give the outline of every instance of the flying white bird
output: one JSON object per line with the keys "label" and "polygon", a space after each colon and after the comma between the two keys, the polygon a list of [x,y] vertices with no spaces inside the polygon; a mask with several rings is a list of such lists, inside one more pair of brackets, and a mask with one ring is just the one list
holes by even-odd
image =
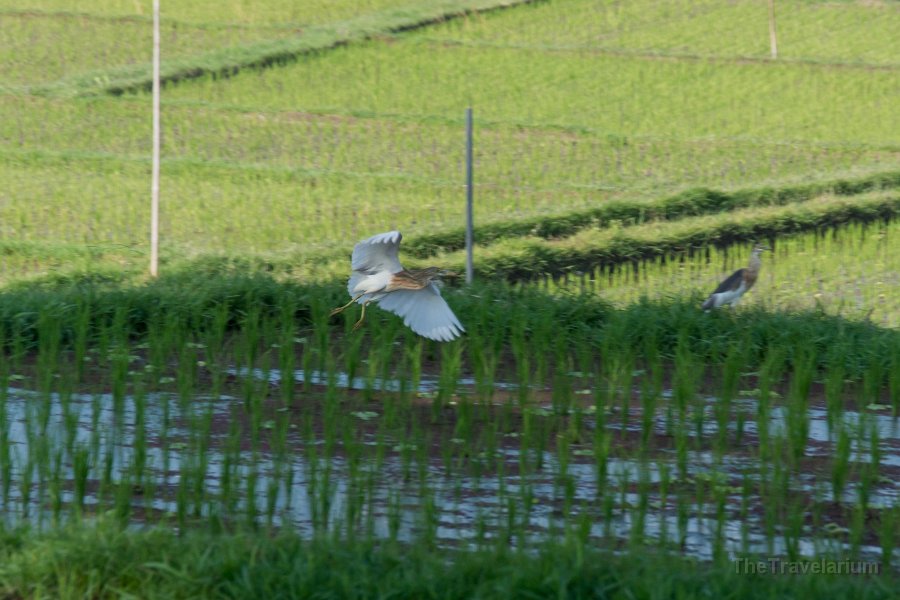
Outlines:
{"label": "flying white bird", "polygon": [[736,305],[744,294],[753,287],[757,279],[761,265],[760,253],[770,249],[757,244],[752,251],[748,267],[739,269],[721,283],[702,305],[701,308],[707,311],[713,308],[718,308],[726,304]]}
{"label": "flying white bird", "polygon": [[439,277],[454,274],[436,267],[414,270],[405,270],[398,260],[398,251],[402,236],[397,230],[376,235],[356,244],[352,253],[351,266],[353,271],[348,282],[348,289],[351,299],[347,304],[331,311],[331,315],[336,315],[356,302],[362,305],[362,314],[354,329],[361,327],[368,303],[375,302],[382,308],[402,317],[405,324],[421,336],[438,341],[450,341],[458,337],[465,330],[442,296],[436,282]]}

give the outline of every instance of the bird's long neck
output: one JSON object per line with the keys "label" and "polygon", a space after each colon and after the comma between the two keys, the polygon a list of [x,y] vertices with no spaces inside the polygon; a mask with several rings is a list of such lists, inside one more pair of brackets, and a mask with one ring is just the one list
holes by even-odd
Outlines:
{"label": "bird's long neck", "polygon": [[760,254],[758,251],[753,251],[751,255],[748,267],[748,271],[752,272],[754,276],[757,275],[761,267],[761,263]]}
{"label": "bird's long neck", "polygon": [[760,253],[758,250],[754,250],[751,255],[748,268],[744,270],[743,278],[745,289],[750,289],[755,283],[758,277],[759,271],[761,266]]}

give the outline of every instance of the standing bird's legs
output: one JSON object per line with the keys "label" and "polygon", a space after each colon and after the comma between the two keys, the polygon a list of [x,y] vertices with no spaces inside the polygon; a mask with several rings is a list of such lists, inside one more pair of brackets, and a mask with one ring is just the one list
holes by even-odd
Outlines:
{"label": "standing bird's legs", "polygon": [[351,299],[348,303],[341,307],[333,309],[330,313],[330,317],[340,313],[348,307],[359,300],[364,294],[360,294],[355,297]]}

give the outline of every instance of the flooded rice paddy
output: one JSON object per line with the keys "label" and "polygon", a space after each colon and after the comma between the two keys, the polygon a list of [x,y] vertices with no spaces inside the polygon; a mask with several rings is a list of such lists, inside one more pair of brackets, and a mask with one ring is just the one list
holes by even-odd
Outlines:
{"label": "flooded rice paddy", "polygon": [[[885,539],[900,500],[900,421],[882,404],[835,411],[814,397],[802,408],[780,401],[776,391],[765,402],[758,390],[746,390],[729,402],[701,393],[686,403],[677,402],[678,390],[666,389],[649,403],[638,386],[609,403],[589,380],[573,372],[569,403],[562,407],[549,387],[531,386],[524,404],[517,384],[497,382],[494,394],[477,394],[473,377],[456,380],[453,394],[440,403],[441,380],[423,375],[415,385],[401,380],[302,370],[293,371],[294,402],[282,403],[276,393],[285,383],[279,370],[227,369],[227,391],[210,395],[37,392],[10,385],[2,395],[0,469],[2,512],[9,523],[25,519],[42,525],[110,510],[135,525],[164,521],[186,526],[199,518],[291,529],[309,537],[326,532],[343,536],[365,535],[409,541],[425,537],[443,545],[522,544],[571,535],[617,548],[632,544],[662,546],[700,558],[744,554],[811,556],[834,554],[900,562],[891,539]],[[263,386],[263,400],[247,400],[246,386]]]}

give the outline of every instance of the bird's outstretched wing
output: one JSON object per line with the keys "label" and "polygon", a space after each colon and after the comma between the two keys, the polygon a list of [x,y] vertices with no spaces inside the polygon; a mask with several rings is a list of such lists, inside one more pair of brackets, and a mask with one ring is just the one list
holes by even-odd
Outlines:
{"label": "bird's outstretched wing", "polygon": [[446,302],[442,297],[437,286],[431,283],[421,290],[397,290],[386,295],[378,301],[379,306],[403,318],[405,324],[418,334],[427,338],[438,341],[450,341],[456,338],[465,330]]}
{"label": "bird's outstretched wing", "polygon": [[399,231],[391,231],[373,236],[356,244],[352,253],[351,265],[353,270],[369,274],[373,272],[385,270],[392,274],[404,270],[398,259],[398,251],[402,236]]}
{"label": "bird's outstretched wing", "polygon": [[744,280],[745,268],[740,268],[722,282],[700,307],[704,310],[709,310],[727,303],[732,303],[737,302],[745,290],[744,287]]}
{"label": "bird's outstretched wing", "polygon": [[734,291],[738,289],[742,282],[745,269],[744,268],[740,268],[719,284],[712,294],[722,293],[728,291]]}
{"label": "bird's outstretched wing", "polygon": [[[398,259],[399,245],[403,235],[397,231],[392,231],[373,236],[356,244],[352,252],[351,265],[353,271],[348,281],[348,291],[351,297],[356,297],[360,291],[356,289],[361,283],[366,287],[373,290],[382,289],[390,280],[392,274],[404,270]],[[359,298],[358,303],[363,304],[373,298],[368,295]]]}

